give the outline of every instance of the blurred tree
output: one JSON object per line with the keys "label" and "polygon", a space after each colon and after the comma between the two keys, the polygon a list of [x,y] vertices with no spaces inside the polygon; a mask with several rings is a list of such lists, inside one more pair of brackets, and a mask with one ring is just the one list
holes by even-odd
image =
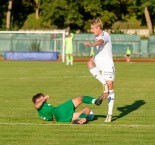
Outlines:
{"label": "blurred tree", "polygon": [[33,0],[8,0],[3,1],[1,0],[0,3],[0,29],[3,30],[17,30],[21,28],[24,23],[24,22],[29,14],[34,13],[35,9],[35,1]]}
{"label": "blurred tree", "polygon": [[28,15],[35,12],[35,6],[36,4],[34,0],[14,0],[12,10],[12,29],[16,30],[21,28],[22,27],[24,23],[27,18]]}
{"label": "blurred tree", "polygon": [[39,19],[39,0],[35,0],[36,5],[35,6],[35,10],[36,8],[35,12],[36,11],[35,17],[36,15],[36,19]]}
{"label": "blurred tree", "polygon": [[108,10],[108,4],[110,4],[104,1],[97,0],[95,1],[89,0],[85,0],[83,3],[84,10],[83,14],[84,16],[85,24],[84,26],[85,30],[89,29],[90,27],[90,23],[87,22],[89,22],[93,19],[98,18],[100,18],[103,22],[105,28],[110,26],[117,18],[115,14],[115,13],[110,10]]}
{"label": "blurred tree", "polygon": [[11,12],[12,8],[13,0],[9,0],[8,4],[8,8],[6,18],[6,30],[10,30],[10,23],[11,19],[10,21],[11,17]]}
{"label": "blurred tree", "polygon": [[[70,29],[75,30],[88,31],[90,27],[90,21],[95,18],[100,18],[104,24],[104,28],[111,28],[114,23],[119,21],[121,26],[122,21],[126,26],[130,22],[130,26],[135,25],[130,21],[137,19],[141,20],[142,24],[147,25],[151,34],[153,30],[153,25],[155,22],[155,0],[110,0],[103,0],[105,1],[97,0],[75,0],[18,0],[9,0],[0,1],[1,8],[0,6],[0,29],[6,29],[6,23],[9,30],[17,30],[21,28],[25,28],[29,29],[29,27],[35,29],[68,29],[68,32]],[[11,3],[9,2],[13,2],[11,12],[10,9]],[[6,22],[7,19],[7,24]]]}
{"label": "blurred tree", "polygon": [[41,11],[40,13],[43,18],[43,24],[44,26],[44,22],[50,22],[50,25],[54,25],[58,27],[59,28],[64,28],[68,27],[68,31],[70,28],[71,27],[77,27],[82,26],[83,22],[83,17],[81,13],[80,12],[81,3],[84,1],[80,0],[78,1],[70,0],[42,0]]}
{"label": "blurred tree", "polygon": [[152,23],[148,9],[147,5],[146,7],[145,5],[144,12],[145,16],[148,29],[149,29],[149,33],[152,34],[153,34],[153,30]]}
{"label": "blurred tree", "polygon": [[0,30],[6,30],[6,14],[8,7],[8,1],[4,1],[2,0],[0,2]]}
{"label": "blurred tree", "polygon": [[155,23],[155,18],[154,20],[155,14],[155,0],[150,0],[152,1],[148,0],[134,0],[134,6],[135,6],[134,8],[136,15],[137,18],[142,20],[142,24],[145,25],[147,25],[148,29],[151,35],[152,33],[153,35],[153,23]]}
{"label": "blurred tree", "polygon": [[129,16],[132,15],[130,7],[132,6],[133,2],[133,0],[114,0],[108,1],[110,0],[104,0],[106,1],[102,1],[102,9],[104,10],[108,10],[108,11],[113,13],[117,16],[117,20],[121,21],[122,20],[126,20],[126,16],[129,15]]}

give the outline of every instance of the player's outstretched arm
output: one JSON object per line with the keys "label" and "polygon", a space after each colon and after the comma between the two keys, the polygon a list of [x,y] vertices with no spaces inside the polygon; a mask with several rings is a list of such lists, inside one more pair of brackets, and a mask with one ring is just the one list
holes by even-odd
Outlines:
{"label": "player's outstretched arm", "polygon": [[103,44],[104,42],[104,40],[102,39],[100,39],[92,43],[86,42],[84,42],[84,45],[87,47],[98,46]]}
{"label": "player's outstretched arm", "polygon": [[83,44],[85,45],[83,46],[90,47],[90,43],[88,42],[84,42]]}
{"label": "player's outstretched arm", "polygon": [[45,96],[41,98],[39,98],[41,99],[37,101],[34,105],[36,109],[39,109],[42,105],[45,101],[46,102],[47,99],[49,99],[49,96],[47,95]]}

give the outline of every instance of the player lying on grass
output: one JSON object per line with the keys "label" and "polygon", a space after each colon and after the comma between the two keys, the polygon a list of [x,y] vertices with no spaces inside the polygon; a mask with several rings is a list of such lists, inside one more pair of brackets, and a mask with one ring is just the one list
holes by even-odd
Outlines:
{"label": "player lying on grass", "polygon": [[91,110],[90,108],[83,108],[83,109],[79,111],[75,111],[76,109],[81,103],[92,104],[100,105],[102,102],[101,103],[100,99],[94,99],[93,97],[87,96],[79,96],[73,99],[71,99],[62,104],[58,105],[60,106],[55,107],[50,104],[47,103],[47,99],[49,99],[49,96],[41,93],[37,93],[37,94],[33,96],[32,100],[34,104],[34,106],[37,110],[39,115],[43,120],[52,121],[53,121],[54,118],[57,122],[71,122],[74,124],[83,124],[87,122],[88,120],[92,120],[94,118],[90,118],[90,114]]}

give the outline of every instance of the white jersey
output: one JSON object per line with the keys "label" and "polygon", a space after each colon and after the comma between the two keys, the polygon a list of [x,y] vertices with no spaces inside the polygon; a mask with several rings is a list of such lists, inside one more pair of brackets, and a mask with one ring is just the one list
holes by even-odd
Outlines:
{"label": "white jersey", "polygon": [[95,38],[96,41],[101,39],[105,42],[101,45],[100,46],[96,46],[97,51],[95,57],[94,56],[94,60],[99,66],[103,65],[101,66],[114,66],[113,58],[112,53],[112,46],[111,39],[109,33],[108,33],[104,31],[100,34],[100,35]]}

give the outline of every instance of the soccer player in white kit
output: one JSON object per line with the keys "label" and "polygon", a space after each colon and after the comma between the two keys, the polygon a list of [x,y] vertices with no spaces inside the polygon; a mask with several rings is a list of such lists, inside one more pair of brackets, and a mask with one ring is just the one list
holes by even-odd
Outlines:
{"label": "soccer player in white kit", "polygon": [[111,122],[112,118],[114,102],[114,95],[113,84],[115,76],[115,71],[113,59],[112,54],[112,45],[110,36],[108,32],[103,31],[103,24],[101,20],[97,19],[96,19],[91,22],[91,32],[94,34],[95,38],[95,42],[91,43],[87,42],[83,42],[86,47],[91,47],[96,46],[97,51],[95,56],[91,59],[88,61],[87,65],[89,69],[91,74],[99,81],[102,83],[103,87],[103,92],[102,96],[98,99],[98,105],[99,105],[103,102],[101,101],[107,98],[108,102],[108,111],[107,116],[105,120],[105,122]]}

